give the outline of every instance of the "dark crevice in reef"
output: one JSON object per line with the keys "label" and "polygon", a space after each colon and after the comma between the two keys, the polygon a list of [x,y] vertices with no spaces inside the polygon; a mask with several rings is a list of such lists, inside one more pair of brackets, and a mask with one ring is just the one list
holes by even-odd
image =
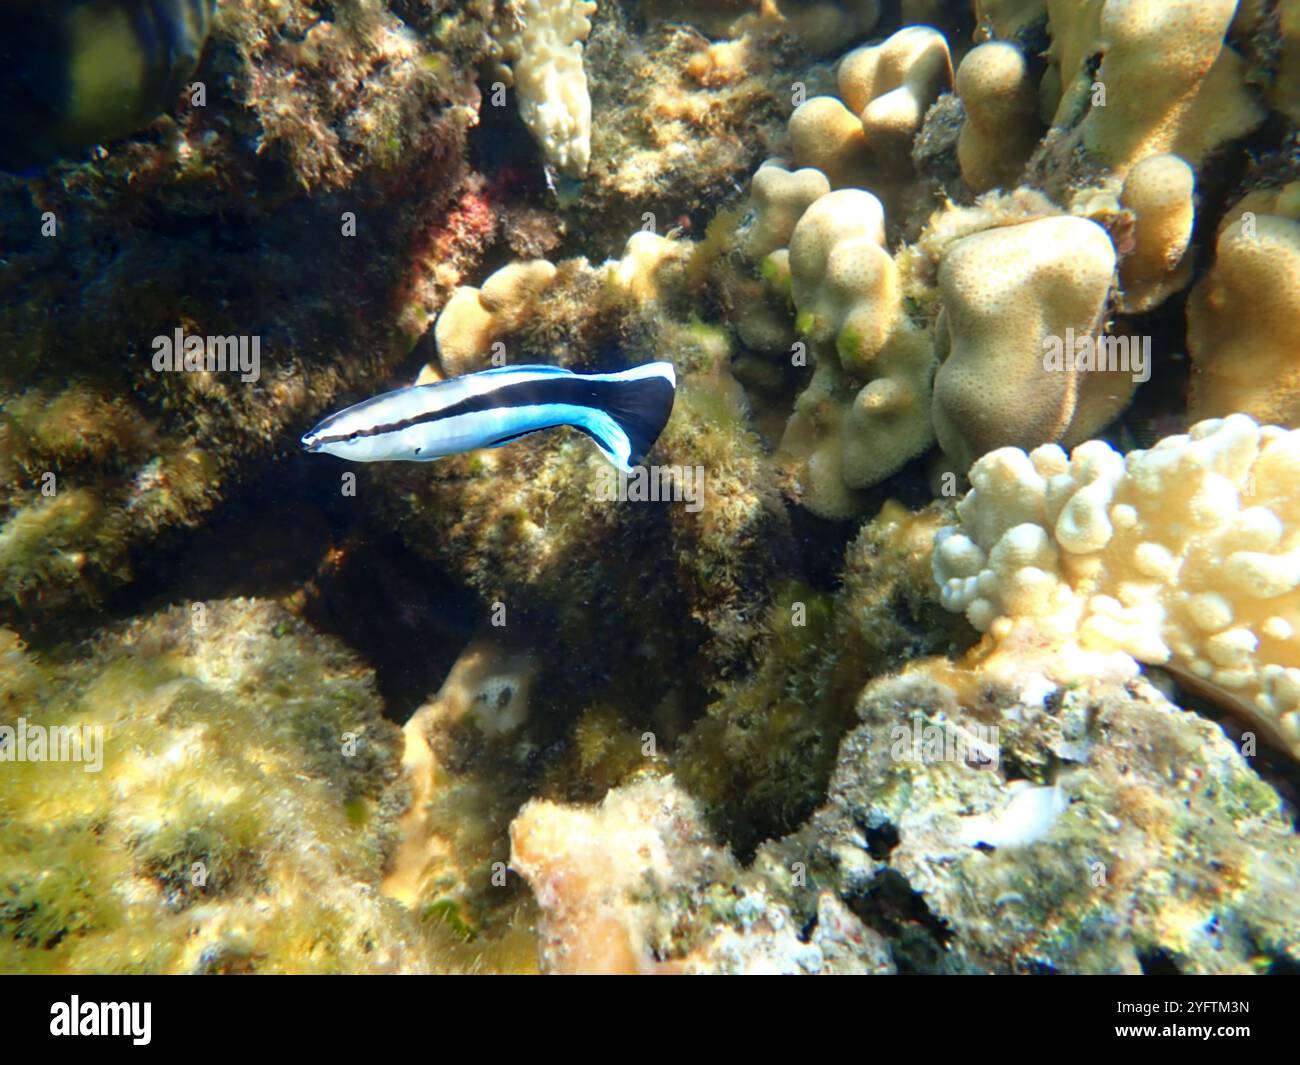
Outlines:
{"label": "dark crevice in reef", "polygon": [[[474,169],[490,175],[518,170],[522,185],[530,184],[526,175],[542,175],[544,162],[539,150],[520,114],[515,90],[509,87],[501,91],[494,88],[500,79],[485,77],[480,80],[482,99],[478,124],[468,132],[467,143],[470,165]],[[512,193],[521,190],[512,186]]]}
{"label": "dark crevice in reef", "polygon": [[847,899],[850,910],[865,923],[888,939],[900,974],[934,973],[941,971],[946,948],[954,933],[941,919],[931,912],[920,894],[912,889],[904,877],[894,869],[885,869],[874,880],[864,894]]}
{"label": "dark crevice in reef", "polygon": [[864,833],[867,843],[869,853],[878,860],[887,859],[899,842],[899,834],[897,828],[893,824],[887,823],[874,828],[867,827]]}
{"label": "dark crevice in reef", "polygon": [[1139,952],[1138,957],[1139,964],[1144,975],[1158,975],[1162,976],[1181,975],[1180,971],[1170,954],[1161,948],[1149,951]]}
{"label": "dark crevice in reef", "polygon": [[856,519],[836,521],[821,518],[802,507],[788,507],[793,538],[800,561],[803,578],[816,590],[827,592],[835,590],[840,582],[845,550],[857,534],[860,524]]}
{"label": "dark crevice in reef", "polygon": [[839,521],[819,517],[801,506],[787,505],[798,562],[796,571],[810,586],[819,591],[830,592],[839,590],[843,579],[845,554],[863,527],[876,517],[882,506],[890,499],[899,501],[910,510],[919,510],[929,503],[932,497],[926,478],[926,469],[930,458],[926,455],[914,460],[897,473],[867,492],[863,515]]}
{"label": "dark crevice in reef", "polygon": [[[935,23],[943,26],[946,37],[950,40],[966,41],[973,39],[976,23],[973,4],[950,3],[937,15],[944,21]],[[883,0],[879,17],[869,33],[858,43],[877,42],[890,36],[907,25],[916,24],[916,18],[904,18],[903,0]],[[841,54],[856,46],[852,42],[836,53]]]}
{"label": "dark crevice in reef", "polygon": [[135,580],[83,624],[96,629],[106,621],[144,615],[170,606],[241,596],[285,599],[315,630],[339,638],[375,671],[388,717],[402,723],[441,684],[479,616],[472,595],[404,546],[396,534],[373,528],[365,500],[367,489],[364,473],[358,477],[356,497],[342,496],[339,464],[303,454],[280,462],[217,509],[199,529],[166,531],[148,552],[137,553],[132,562]]}

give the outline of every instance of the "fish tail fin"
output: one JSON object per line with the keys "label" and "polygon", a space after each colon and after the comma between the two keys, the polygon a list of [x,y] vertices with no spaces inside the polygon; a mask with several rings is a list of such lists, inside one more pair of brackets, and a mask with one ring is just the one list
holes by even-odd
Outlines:
{"label": "fish tail fin", "polygon": [[601,406],[628,441],[627,458],[623,459],[622,448],[596,436],[596,441],[606,456],[627,471],[641,462],[659,437],[671,414],[675,396],[675,373],[671,363],[665,361],[645,364],[628,370],[606,375],[589,375],[593,379],[607,384],[602,388]]}

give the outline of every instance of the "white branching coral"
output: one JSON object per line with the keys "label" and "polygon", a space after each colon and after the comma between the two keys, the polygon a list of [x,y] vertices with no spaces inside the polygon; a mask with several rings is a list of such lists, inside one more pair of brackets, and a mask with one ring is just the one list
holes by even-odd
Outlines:
{"label": "white branching coral", "polygon": [[1026,452],[1006,447],[982,457],[971,470],[972,490],[957,507],[961,524],[938,533],[932,563],[945,608],[965,615],[999,649],[1048,648],[1061,671],[1096,656],[1126,655],[1142,663],[1163,665],[1198,690],[1242,715],[1300,759],[1300,434],[1236,415],[1199,423],[1186,434],[1167,437],[1150,450],[1121,455],[1101,441],[1088,441],[1068,455],[1056,444]]}
{"label": "white branching coral", "polygon": [[503,43],[502,52],[517,93],[521,116],[549,163],[561,174],[573,179],[585,176],[590,161],[591,103],[583,60],[583,45],[591,30],[590,18],[598,6],[593,0],[511,0],[506,12],[511,28]]}

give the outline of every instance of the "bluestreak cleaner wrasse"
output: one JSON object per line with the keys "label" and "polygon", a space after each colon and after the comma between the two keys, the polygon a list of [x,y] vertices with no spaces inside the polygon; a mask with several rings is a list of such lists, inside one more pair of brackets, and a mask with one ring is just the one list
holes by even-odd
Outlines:
{"label": "bluestreak cleaner wrasse", "polygon": [[216,0],[0,0],[0,169],[27,174],[61,158],[75,156],[95,145],[123,137],[143,127],[174,104],[196,67],[215,12]]}
{"label": "bluestreak cleaner wrasse", "polygon": [[558,367],[533,365],[496,368],[436,383],[408,387],[377,396],[330,416],[301,438],[309,452],[323,452],[354,461],[427,461],[477,448],[497,448],[529,434],[559,426],[571,426],[591,437],[604,455],[618,468],[628,472],[643,458],[658,437],[671,414],[675,392],[675,375],[670,362],[655,362],[612,374],[578,374]]}

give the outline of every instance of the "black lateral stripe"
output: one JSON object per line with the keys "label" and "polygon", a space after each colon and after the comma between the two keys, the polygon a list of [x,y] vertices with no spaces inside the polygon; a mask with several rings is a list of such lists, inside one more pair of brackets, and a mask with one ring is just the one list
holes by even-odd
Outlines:
{"label": "black lateral stripe", "polygon": [[[553,404],[584,406],[611,411],[618,408],[620,396],[644,381],[595,381],[577,376],[544,375],[534,380],[518,382],[496,388],[480,395],[469,397],[449,406],[417,416],[359,431],[356,435],[363,438],[402,430],[456,416],[510,407]],[[321,437],[321,443],[350,439],[353,434],[342,434],[331,437]]]}

